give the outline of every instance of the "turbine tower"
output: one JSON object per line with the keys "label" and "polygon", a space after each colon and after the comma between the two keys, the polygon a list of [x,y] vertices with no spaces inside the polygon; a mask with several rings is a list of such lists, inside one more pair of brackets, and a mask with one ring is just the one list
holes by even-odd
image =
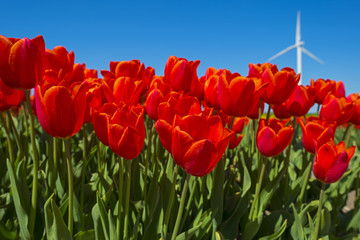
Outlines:
{"label": "turbine tower", "polygon": [[[298,11],[297,16],[296,33],[295,40],[295,44],[288,47],[278,53],[267,60],[268,61],[270,61],[295,48],[297,49],[297,73],[302,73],[302,52],[306,54],[318,62],[322,64],[323,64],[323,61],[318,58],[313,54],[306,49],[304,47],[305,42],[301,40],[300,21],[300,11]],[[302,82],[302,75],[300,75],[300,79],[299,84],[303,83]]]}

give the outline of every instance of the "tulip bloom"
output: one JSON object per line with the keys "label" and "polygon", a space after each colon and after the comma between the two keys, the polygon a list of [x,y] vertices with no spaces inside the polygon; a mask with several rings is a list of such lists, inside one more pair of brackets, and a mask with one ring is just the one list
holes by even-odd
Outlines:
{"label": "tulip bloom", "polygon": [[226,75],[221,75],[219,79],[218,89],[220,108],[227,114],[232,116],[241,117],[247,116],[253,109],[253,106],[257,104],[260,100],[260,98],[263,93],[265,89],[266,84],[257,84],[252,78],[248,78],[240,76],[233,79],[226,79]]}
{"label": "tulip bloom", "polygon": [[41,79],[44,73],[45,45],[44,40],[42,36],[38,36],[31,40],[27,38],[20,39],[8,38],[0,35],[0,77],[6,85],[12,88],[22,89],[27,90],[35,87],[36,83]]}
{"label": "tulip bloom", "polygon": [[316,178],[320,181],[327,184],[335,182],[339,180],[347,169],[349,162],[355,151],[356,146],[352,146],[347,149],[345,147],[345,143],[342,141],[338,144],[336,146],[332,138],[331,140],[319,147],[317,145],[316,149],[315,158],[313,168],[313,172]]}
{"label": "tulip bloom", "polygon": [[120,78],[118,77],[127,78],[133,82],[138,81],[143,81],[144,85],[142,89],[141,95],[145,94],[146,91],[149,87],[152,79],[155,75],[155,71],[154,68],[150,67],[145,68],[145,65],[138,60],[132,60],[130,61],[120,61],[122,62],[114,61],[110,61],[110,71],[105,70],[101,70],[101,73],[104,77],[108,84],[110,88],[113,88],[114,83],[115,79]]}
{"label": "tulip bloom", "polygon": [[326,139],[326,141],[330,139],[333,139],[335,133],[330,127],[326,127],[315,122],[307,122],[305,126],[304,121],[300,120],[300,125],[302,129],[302,139],[303,147],[309,152],[315,154],[315,144],[319,147],[323,144],[323,141],[319,142],[320,139]]}
{"label": "tulip bloom", "polygon": [[185,94],[191,91],[192,85],[200,85],[198,77],[196,72],[200,62],[199,60],[193,61],[189,61],[184,58],[178,58],[174,56],[170,56],[166,64],[165,69],[165,79],[171,84],[172,90],[177,91],[184,91]]}
{"label": "tulip bloom", "polygon": [[244,134],[240,134],[239,136],[235,135],[238,134],[242,132],[245,125],[247,125],[249,120],[245,117],[241,118],[236,118],[234,119],[232,129],[236,134],[233,135],[230,140],[229,145],[229,149],[233,149],[237,147],[240,143],[244,136]]}
{"label": "tulip bloom", "polygon": [[95,133],[98,138],[104,145],[109,146],[108,133],[108,129],[110,120],[118,108],[116,104],[114,103],[106,103],[98,110],[95,109],[92,115],[92,123]]}
{"label": "tulip bloom", "polygon": [[293,93],[285,102],[280,105],[274,105],[273,107],[275,115],[280,118],[287,118],[291,116],[301,116],[306,115],[309,110],[313,106],[315,97],[315,89],[311,87],[307,86],[298,85]]}
{"label": "tulip bloom", "polygon": [[74,84],[70,86],[63,80],[56,84],[47,81],[42,85],[37,85],[35,89],[35,99],[37,115],[41,126],[50,136],[61,138],[67,138],[73,136],[80,130],[83,123],[86,107],[86,92],[87,88],[85,84]]}
{"label": "tulip bloom", "polygon": [[257,135],[257,146],[261,154],[268,157],[275,156],[281,153],[290,143],[292,139],[293,131],[293,127],[290,125],[286,127],[282,121],[275,119],[271,119],[267,126],[265,119],[260,119]]}
{"label": "tulip bloom", "polygon": [[145,105],[146,112],[151,119],[156,120],[158,119],[158,107],[160,103],[165,101],[165,96],[170,92],[170,88],[169,84],[168,84],[163,81],[163,77],[155,76],[151,82],[149,91],[148,92],[145,103],[144,105]]}
{"label": "tulip bloom", "polygon": [[94,109],[98,109],[106,102],[113,102],[114,100],[111,90],[106,83],[106,82],[101,79],[94,78],[90,78],[84,81],[84,83],[88,85],[88,90],[86,93],[86,108],[84,120],[84,123],[88,123],[92,120],[91,116]]}
{"label": "tulip bloom", "polygon": [[212,171],[224,153],[233,133],[228,129],[223,127],[220,117],[216,116],[208,117],[196,115],[189,115],[183,118],[177,115],[176,115],[172,125],[163,120],[158,120],[155,125],[155,127],[159,134],[159,137],[164,147],[173,155],[174,161],[188,173],[194,176],[204,176]]}
{"label": "tulip bloom", "polygon": [[351,102],[347,101],[347,99],[343,97],[337,97],[331,94],[329,94],[324,100],[323,104],[320,110],[320,118],[329,121],[336,121],[337,125],[341,125],[347,122],[351,117],[355,110]]}
{"label": "tulip bloom", "polygon": [[165,101],[159,104],[158,109],[158,118],[166,121],[170,124],[172,124],[175,115],[180,115],[178,116],[183,117],[187,115],[196,114],[200,114],[201,112],[201,106],[197,98],[190,96],[184,96],[177,92],[171,92],[165,97]]}
{"label": "tulip bloom", "polygon": [[321,79],[317,79],[315,82],[312,78],[311,81],[310,86],[314,88],[315,90],[315,103],[322,104],[325,98],[329,93],[333,93],[335,90],[336,82],[328,79],[327,80]]}
{"label": "tulip bloom", "polygon": [[3,82],[0,77],[0,111],[5,111],[14,106],[16,106],[20,104],[24,98],[25,96],[25,94],[23,90],[16,89],[8,87],[7,85],[3,83]]}
{"label": "tulip bloom", "polygon": [[208,106],[218,110],[220,107],[218,92],[218,85],[219,79],[221,75],[224,75],[224,78],[229,80],[230,81],[234,78],[240,76],[240,74],[238,73],[232,73],[228,70],[224,69],[216,70],[215,68],[209,67],[211,68],[208,68],[205,75],[204,92],[204,99],[207,105]]}
{"label": "tulip bloom", "polygon": [[351,94],[347,97],[347,101],[352,103],[354,112],[349,121],[350,122],[356,125],[360,125],[360,97],[358,93],[353,93],[355,94]]}
{"label": "tulip bloom", "polygon": [[295,90],[297,86],[300,79],[300,74],[296,74],[294,70],[290,68],[284,68],[280,71],[272,71],[275,69],[267,68],[262,75],[263,82],[268,84],[262,97],[265,102],[269,104],[280,104],[287,100]]}
{"label": "tulip bloom", "polygon": [[[61,76],[57,76],[61,79],[69,79],[73,70],[74,60],[75,58],[73,50],[69,53],[64,46],[58,46],[53,49],[54,50],[46,49],[45,56],[46,54],[46,60],[45,69],[52,70],[56,71]],[[61,74],[60,72],[61,69]]]}
{"label": "tulip bloom", "polygon": [[139,155],[141,151],[144,144],[145,138],[145,127],[143,115],[144,109],[140,106],[129,106],[122,102],[121,101],[118,108],[111,118],[109,122],[108,129],[108,135],[109,145],[112,151],[116,154],[128,160],[133,159]]}

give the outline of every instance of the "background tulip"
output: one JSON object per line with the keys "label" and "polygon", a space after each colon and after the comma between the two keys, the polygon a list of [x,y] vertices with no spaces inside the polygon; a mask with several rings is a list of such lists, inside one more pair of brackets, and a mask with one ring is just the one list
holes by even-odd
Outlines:
{"label": "background tulip", "polygon": [[8,87],[7,85],[3,83],[3,82],[0,77],[0,111],[5,111],[14,106],[16,106],[22,102],[24,100],[25,94],[23,90],[16,89]]}
{"label": "background tulip", "polygon": [[6,85],[10,87],[24,90],[34,88],[37,82],[42,78],[44,71],[45,49],[45,44],[42,36],[38,36],[31,40],[27,38],[19,39],[7,38],[0,35],[0,77]]}

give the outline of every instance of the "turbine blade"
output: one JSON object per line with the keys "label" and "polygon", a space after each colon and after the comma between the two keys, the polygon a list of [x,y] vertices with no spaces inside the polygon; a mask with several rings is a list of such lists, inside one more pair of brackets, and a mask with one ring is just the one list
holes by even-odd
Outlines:
{"label": "turbine blade", "polygon": [[289,51],[296,47],[296,45],[292,45],[290,46],[276,54],[267,60],[268,61],[270,61]]}
{"label": "turbine blade", "polygon": [[301,47],[302,51],[310,57],[322,64],[324,64],[324,62],[318,58],[313,54],[303,47],[302,48]]}
{"label": "turbine blade", "polygon": [[301,40],[301,31],[300,16],[300,12],[299,10],[297,16],[296,31],[296,44],[299,44]]}

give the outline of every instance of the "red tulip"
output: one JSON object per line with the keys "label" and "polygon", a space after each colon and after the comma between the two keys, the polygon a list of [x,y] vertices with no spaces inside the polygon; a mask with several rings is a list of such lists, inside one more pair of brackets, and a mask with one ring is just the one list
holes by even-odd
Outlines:
{"label": "red tulip", "polygon": [[212,171],[224,153],[231,137],[233,133],[228,129],[223,127],[220,117],[216,116],[208,117],[196,115],[189,115],[183,118],[177,115],[176,115],[172,125],[163,120],[158,120],[155,125],[161,141],[164,146],[173,156],[175,162],[183,168],[188,173],[195,176],[204,176]]}
{"label": "red tulip", "polygon": [[268,157],[277,155],[281,153],[290,143],[292,139],[293,131],[293,127],[290,125],[285,127],[284,123],[279,120],[275,119],[271,119],[267,125],[265,119],[260,119],[257,135],[257,146],[261,154]]}
{"label": "red tulip", "polygon": [[113,89],[113,93],[115,98],[117,102],[121,102],[122,101],[126,103],[126,104],[135,105],[140,102],[141,93],[144,86],[144,82],[142,80],[132,81],[134,80],[128,77],[118,77],[114,82]]}
{"label": "red tulip", "polygon": [[114,84],[115,79],[120,77],[127,78],[131,81],[135,82],[136,81],[143,81],[144,85],[140,95],[143,95],[149,87],[152,79],[155,74],[155,70],[151,67],[147,67],[145,70],[145,65],[138,60],[133,60],[129,61],[116,62],[110,61],[110,71],[102,70],[101,73],[104,77],[107,82],[112,89]]}
{"label": "red tulip", "polygon": [[350,122],[356,125],[360,125],[360,97],[358,93],[353,93],[355,94],[351,94],[347,97],[347,101],[352,103],[354,112],[349,121]]}
{"label": "red tulip", "polygon": [[[233,149],[237,147],[240,143],[244,136],[244,134],[241,134],[240,133],[243,131],[244,126],[248,124],[249,119],[245,117],[241,118],[236,118],[234,119],[232,129],[235,133],[231,138],[229,144],[229,149]],[[238,136],[235,134],[240,134]]]}
{"label": "red tulip", "polygon": [[110,89],[106,83],[106,82],[101,79],[93,78],[89,78],[83,82],[88,85],[88,90],[86,93],[86,108],[84,120],[84,123],[89,123],[92,119],[91,115],[94,109],[98,109],[106,102],[113,102],[111,96],[109,99],[109,95],[112,95],[111,89]]}
{"label": "red tulip", "polygon": [[[35,98],[37,115],[41,126],[49,135],[60,138],[67,138],[73,136],[80,130],[83,123],[86,107],[86,96],[87,86],[84,84],[74,84],[70,86],[63,80],[57,83],[54,83],[54,76],[45,75],[45,79],[49,78],[49,81],[45,81],[43,85],[37,85],[35,89]],[[51,75],[51,72],[46,73]]]}
{"label": "red tulip", "polygon": [[324,100],[323,104],[320,110],[320,118],[329,121],[336,121],[337,125],[341,125],[347,122],[351,117],[355,110],[352,105],[350,101],[349,103],[346,98],[342,97],[335,97],[334,95],[330,94],[324,99]]}
{"label": "red tulip", "polygon": [[114,103],[105,103],[99,110],[95,109],[92,115],[92,123],[95,133],[98,138],[104,145],[109,146],[108,131],[109,123],[111,118],[114,114],[118,108],[116,104]]}
{"label": "red tulip", "polygon": [[23,89],[29,89],[34,88],[36,84],[42,77],[44,73],[45,47],[43,36],[38,36],[31,40],[27,38],[20,39],[8,38],[0,35],[0,77],[5,84],[12,88]]}
{"label": "red tulip", "polygon": [[333,139],[335,133],[330,127],[326,127],[317,123],[313,122],[307,122],[305,126],[303,121],[300,121],[300,125],[302,129],[302,140],[303,146],[308,152],[315,153],[315,143],[319,147],[325,142],[321,141],[319,143],[319,139],[326,139],[326,141],[330,139]]}
{"label": "red tulip", "polygon": [[169,93],[170,89],[169,85],[163,81],[163,77],[156,76],[152,81],[146,98],[145,105],[146,112],[149,116],[151,119],[156,120],[158,119],[158,108],[159,104],[165,100],[165,96]]}
{"label": "red tulip", "polygon": [[345,87],[343,82],[341,81],[340,81],[336,82],[336,84],[334,94],[337,97],[345,97]]}
{"label": "red tulip", "polygon": [[227,114],[232,116],[241,117],[247,116],[253,109],[253,106],[258,104],[260,97],[263,93],[265,89],[266,84],[257,85],[254,79],[240,76],[232,79],[226,79],[226,75],[222,74],[219,79],[218,91],[219,97],[219,102],[222,110]]}
{"label": "red tulip", "polygon": [[190,96],[184,96],[177,92],[171,92],[165,97],[165,101],[159,104],[158,109],[158,118],[166,121],[170,124],[172,124],[175,115],[179,115],[181,117],[188,115],[201,113],[201,107],[199,102],[197,98]]}
{"label": "red tulip", "polygon": [[313,172],[316,178],[320,181],[327,184],[335,182],[339,180],[347,169],[350,160],[353,155],[355,150],[355,146],[352,146],[347,149],[345,148],[345,144],[342,140],[336,147],[332,138],[331,140],[321,146],[316,148],[315,158],[313,168]]}
{"label": "red tulip", "polygon": [[274,105],[273,107],[275,115],[280,118],[287,118],[291,116],[301,116],[306,115],[309,110],[313,106],[315,97],[315,89],[311,87],[307,86],[298,85],[293,93],[285,102],[280,105]]}
{"label": "red tulip", "polygon": [[335,90],[336,82],[328,79],[327,80],[321,79],[317,79],[315,82],[312,78],[311,80],[311,84],[310,84],[315,90],[315,102],[319,104],[322,104],[325,98],[329,93],[333,93]]}
{"label": "red tulip", "polygon": [[269,69],[273,74],[276,74],[278,71],[277,65],[276,64],[272,65],[271,63],[265,63],[261,64],[259,63],[256,65],[251,63],[250,62],[249,67],[248,77],[253,77],[261,79],[263,74],[265,70]]}
{"label": "red tulip", "polygon": [[166,64],[165,69],[165,79],[171,84],[172,90],[179,91],[184,91],[184,93],[189,93],[193,85],[200,85],[198,77],[196,72],[197,68],[200,63],[200,60],[193,61],[189,61],[184,58],[178,58],[174,56],[170,56]]}
{"label": "red tulip", "polygon": [[240,76],[240,74],[238,73],[232,73],[228,70],[224,69],[216,70],[215,68],[209,67],[211,68],[208,68],[205,75],[204,92],[204,99],[207,105],[208,106],[218,110],[220,109],[220,106],[218,92],[218,85],[219,79],[221,75],[224,75],[224,78],[229,80],[230,81],[234,78]]}
{"label": "red tulip", "polygon": [[56,72],[61,75],[57,76],[61,79],[65,79],[68,80],[72,74],[75,56],[73,50],[69,53],[64,46],[58,46],[53,49],[54,50],[46,49],[46,62],[45,69],[57,71]]}
{"label": "red tulip", "polygon": [[112,151],[116,154],[128,160],[136,158],[140,153],[144,144],[145,138],[145,127],[143,115],[144,109],[140,106],[129,106],[122,102],[121,101],[118,108],[111,118],[109,122],[108,129],[108,135],[109,145]]}
{"label": "red tulip", "polygon": [[262,75],[263,82],[268,84],[262,97],[265,102],[269,104],[280,104],[287,100],[295,90],[297,86],[300,79],[300,74],[296,74],[294,70],[290,68],[283,68],[280,72],[273,69],[267,68]]}
{"label": "red tulip", "polygon": [[23,90],[16,89],[8,87],[7,85],[3,83],[3,82],[0,77],[0,111],[5,111],[14,106],[16,106],[20,104],[24,98],[25,94]]}

